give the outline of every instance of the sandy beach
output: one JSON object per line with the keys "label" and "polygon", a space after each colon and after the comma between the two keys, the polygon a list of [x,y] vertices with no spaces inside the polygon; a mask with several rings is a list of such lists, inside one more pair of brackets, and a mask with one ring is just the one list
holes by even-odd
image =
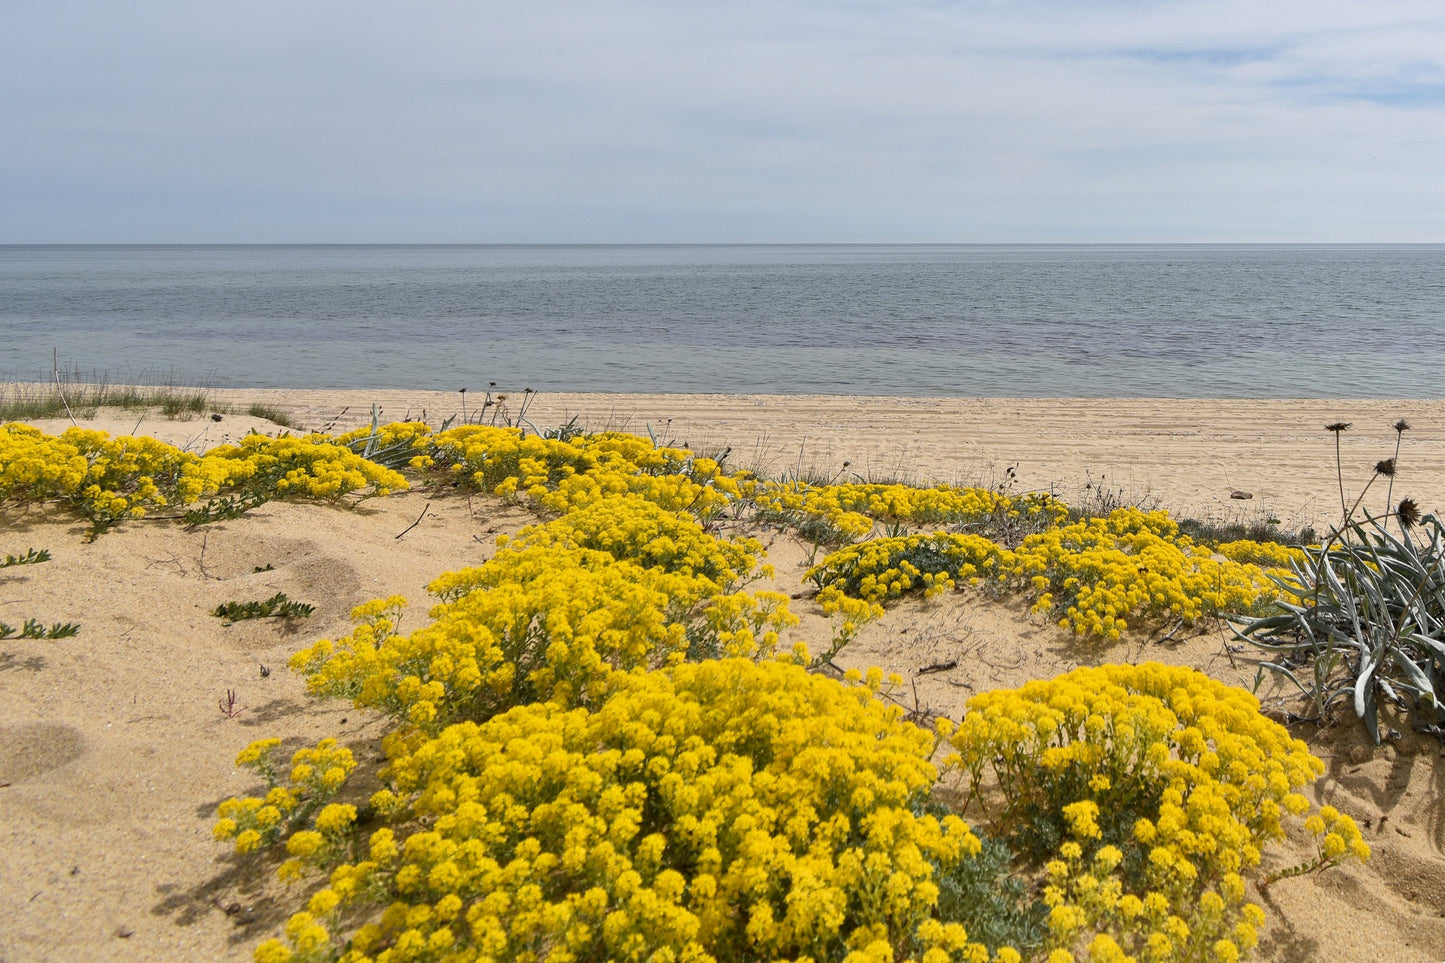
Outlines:
{"label": "sandy beach", "polygon": [[[405,594],[420,620],[433,577],[490,558],[496,539],[533,519],[492,499],[417,489],[349,509],[272,501],[242,518],[189,531],[166,519],[130,521],[88,542],[84,523],[51,509],[0,507],[0,555],[45,547],[53,561],[0,571],[0,619],[81,623],[75,639],[0,641],[0,950],[0,960],[244,960],[305,898],[274,880],[275,861],[236,858],[210,835],[219,801],[256,788],[252,774],[232,766],[237,752],[256,738],[280,736],[288,749],[335,734],[362,759],[377,759],[383,723],[343,702],[317,702],[284,664],[302,646],[347,632],[351,607],[382,595]],[[1286,529],[1326,524],[1339,513],[1332,421],[1353,423],[1341,437],[1346,495],[1352,499],[1396,445],[1395,421],[1408,420],[1393,497],[1410,495],[1428,512],[1445,508],[1445,401],[1273,401],[873,398],[802,396],[505,394],[506,414],[545,429],[575,419],[590,430],[621,429],[713,453],[731,447],[730,464],[776,475],[797,469],[840,478],[957,482],[1055,492],[1069,503],[1102,497],[1216,521],[1276,519]],[[1268,912],[1259,959],[1440,961],[1445,955],[1445,771],[1440,742],[1392,719],[1397,734],[1376,748],[1348,714],[1335,727],[1294,726],[1327,767],[1310,795],[1355,817],[1375,853],[1370,863],[1277,883],[1254,897]],[[1149,660],[1192,666],[1233,684],[1253,685],[1258,658],[1215,625],[1168,637],[1146,629],[1114,643],[1082,642],[1020,606],[957,593],[936,600],[903,602],[866,628],[839,663],[900,672],[910,683],[908,699],[956,717],[971,694],[1092,664]],[[212,391],[222,416],[171,421],[156,413],[104,411],[86,425],[117,433],[140,432],[198,451],[276,424],[238,412],[259,403],[282,413],[299,429],[342,431],[370,422],[374,404],[382,421],[422,418],[435,425],[463,413],[459,392]],[[209,613],[225,600],[264,598],[278,591],[317,606],[310,619],[224,624]],[[787,534],[765,532],[778,590],[798,597],[809,548]],[[817,644],[830,630],[814,603],[799,598],[799,637]],[[1268,856],[1280,866],[1302,859],[1306,841],[1292,838]],[[1259,694],[1283,718],[1289,694],[1267,679]],[[1386,505],[1383,482],[1365,500],[1376,512]],[[483,395],[467,392],[467,414],[475,417]],[[242,712],[219,711],[229,691]],[[56,433],[69,421],[34,422]]]}

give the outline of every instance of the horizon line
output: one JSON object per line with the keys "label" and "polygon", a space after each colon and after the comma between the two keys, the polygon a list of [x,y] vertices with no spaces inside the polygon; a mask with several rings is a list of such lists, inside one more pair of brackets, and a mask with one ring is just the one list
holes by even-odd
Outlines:
{"label": "horizon line", "polygon": [[361,247],[474,248],[482,247],[567,248],[668,247],[1418,247],[1445,246],[1445,241],[1125,241],[911,241],[885,240],[856,241],[802,241],[118,241],[72,241],[52,242],[0,241],[0,248],[35,248],[100,247],[119,248],[152,247]]}

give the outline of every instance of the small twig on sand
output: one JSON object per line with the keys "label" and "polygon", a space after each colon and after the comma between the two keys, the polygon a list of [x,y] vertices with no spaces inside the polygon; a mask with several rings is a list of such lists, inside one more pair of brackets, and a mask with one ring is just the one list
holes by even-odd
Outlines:
{"label": "small twig on sand", "polygon": [[394,538],[398,540],[418,525],[423,520],[430,505],[430,500],[424,506],[422,513],[418,516],[417,520],[410,525]]}

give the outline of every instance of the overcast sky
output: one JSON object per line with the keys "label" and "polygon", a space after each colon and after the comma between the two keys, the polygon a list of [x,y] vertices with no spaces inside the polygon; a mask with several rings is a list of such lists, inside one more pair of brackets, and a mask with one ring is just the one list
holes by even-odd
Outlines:
{"label": "overcast sky", "polygon": [[3,0],[0,4],[0,243],[52,242],[1233,241],[1445,241],[1445,3],[1213,0],[1209,2],[874,2],[603,0],[269,2]]}

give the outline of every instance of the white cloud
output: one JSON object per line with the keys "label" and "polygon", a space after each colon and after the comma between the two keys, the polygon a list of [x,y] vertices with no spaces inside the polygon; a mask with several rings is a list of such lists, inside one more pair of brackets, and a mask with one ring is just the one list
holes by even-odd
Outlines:
{"label": "white cloud", "polygon": [[532,3],[259,3],[227,8],[153,0],[124,5],[17,2],[0,9],[0,240],[1444,240],[1445,16],[1426,3],[736,3],[539,1]]}

